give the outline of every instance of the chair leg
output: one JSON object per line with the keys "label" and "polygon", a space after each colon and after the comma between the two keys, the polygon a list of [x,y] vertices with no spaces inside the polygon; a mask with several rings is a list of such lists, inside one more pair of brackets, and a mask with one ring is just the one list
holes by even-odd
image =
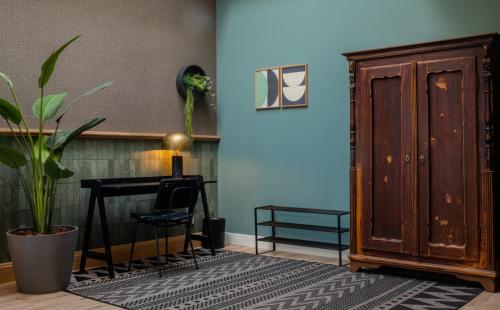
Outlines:
{"label": "chair leg", "polygon": [[157,261],[159,274],[159,278],[161,278],[161,259],[160,255],[159,246],[158,229],[157,224],[154,225],[155,233],[156,247]]}
{"label": "chair leg", "polygon": [[188,226],[187,231],[188,229],[187,238],[189,239],[189,243],[191,248],[192,254],[194,261],[196,270],[200,270],[199,269],[195,253],[193,243],[191,237],[191,226],[189,223]]}
{"label": "chair leg", "polygon": [[168,226],[165,226],[165,256],[166,264],[168,264],[168,252],[169,254],[168,247]]}
{"label": "chair leg", "polygon": [[131,264],[133,256],[134,248],[136,240],[137,231],[139,223],[139,221],[136,221],[135,227],[133,233],[131,249],[128,266],[128,271],[132,270],[131,269]]}

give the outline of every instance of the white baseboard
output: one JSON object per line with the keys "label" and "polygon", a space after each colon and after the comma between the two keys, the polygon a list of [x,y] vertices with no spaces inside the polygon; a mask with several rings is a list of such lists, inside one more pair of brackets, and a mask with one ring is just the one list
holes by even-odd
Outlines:
{"label": "white baseboard", "polygon": [[[282,251],[318,256],[333,258],[338,258],[338,251],[325,249],[298,246],[282,244],[276,244],[276,250]],[[243,234],[225,232],[225,243],[228,244],[248,247],[255,248],[255,236]],[[272,244],[267,242],[259,242],[259,252],[267,251],[272,249]],[[342,252],[342,256],[343,260],[347,260],[349,252],[350,251],[346,250]]]}

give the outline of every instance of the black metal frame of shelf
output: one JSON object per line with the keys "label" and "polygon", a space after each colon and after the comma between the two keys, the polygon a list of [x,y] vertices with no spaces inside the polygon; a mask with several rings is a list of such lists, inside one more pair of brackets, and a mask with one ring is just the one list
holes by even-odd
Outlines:
{"label": "black metal frame of shelf", "polygon": [[[255,250],[257,255],[271,252],[276,250],[276,243],[320,248],[327,249],[337,250],[339,257],[339,265],[342,266],[342,251],[349,249],[349,245],[342,245],[342,234],[349,231],[349,229],[341,227],[341,216],[350,214],[350,211],[331,210],[287,207],[280,206],[269,205],[265,206],[257,207],[254,209],[255,225]],[[275,220],[275,212],[289,212],[300,213],[319,214],[337,216],[337,226],[325,226],[287,222],[280,222]],[[322,242],[299,239],[292,238],[278,237],[276,235],[276,228],[299,229],[304,230],[325,232],[337,234],[337,243]],[[258,210],[262,210],[271,211],[271,220],[269,221],[257,222],[257,218]],[[264,226],[271,227],[272,235],[265,237],[258,238],[258,226]],[[258,241],[272,243],[272,250],[267,252],[259,253],[258,248]]]}

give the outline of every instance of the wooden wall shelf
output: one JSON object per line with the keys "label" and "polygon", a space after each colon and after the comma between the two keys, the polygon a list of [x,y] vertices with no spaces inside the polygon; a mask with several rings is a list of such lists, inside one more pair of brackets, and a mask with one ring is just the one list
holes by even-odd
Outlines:
{"label": "wooden wall shelf", "polygon": [[[166,133],[142,133],[120,132],[93,131],[92,131],[87,131],[83,133],[78,137],[85,138],[91,138],[114,139],[135,139],[158,140],[162,140]],[[194,141],[208,141],[219,142],[221,137],[214,135],[197,135],[193,134],[192,137]],[[4,135],[13,136],[12,132],[7,128],[0,128],[0,135]],[[55,130],[45,130],[46,134],[52,134]],[[33,133],[38,134],[38,129],[29,129]]]}

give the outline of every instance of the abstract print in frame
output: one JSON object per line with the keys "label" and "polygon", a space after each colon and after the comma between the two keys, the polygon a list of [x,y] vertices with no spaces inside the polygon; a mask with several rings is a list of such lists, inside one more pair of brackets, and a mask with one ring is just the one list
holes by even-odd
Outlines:
{"label": "abstract print in frame", "polygon": [[306,64],[301,64],[299,65],[293,65],[281,67],[281,105],[283,108],[296,107],[307,107],[308,103],[307,97],[308,91],[308,81],[307,83],[308,75],[308,68]]}
{"label": "abstract print in frame", "polygon": [[257,110],[272,109],[280,108],[280,71],[279,67],[273,67],[269,68],[265,68],[256,70],[255,75],[255,106]]}

